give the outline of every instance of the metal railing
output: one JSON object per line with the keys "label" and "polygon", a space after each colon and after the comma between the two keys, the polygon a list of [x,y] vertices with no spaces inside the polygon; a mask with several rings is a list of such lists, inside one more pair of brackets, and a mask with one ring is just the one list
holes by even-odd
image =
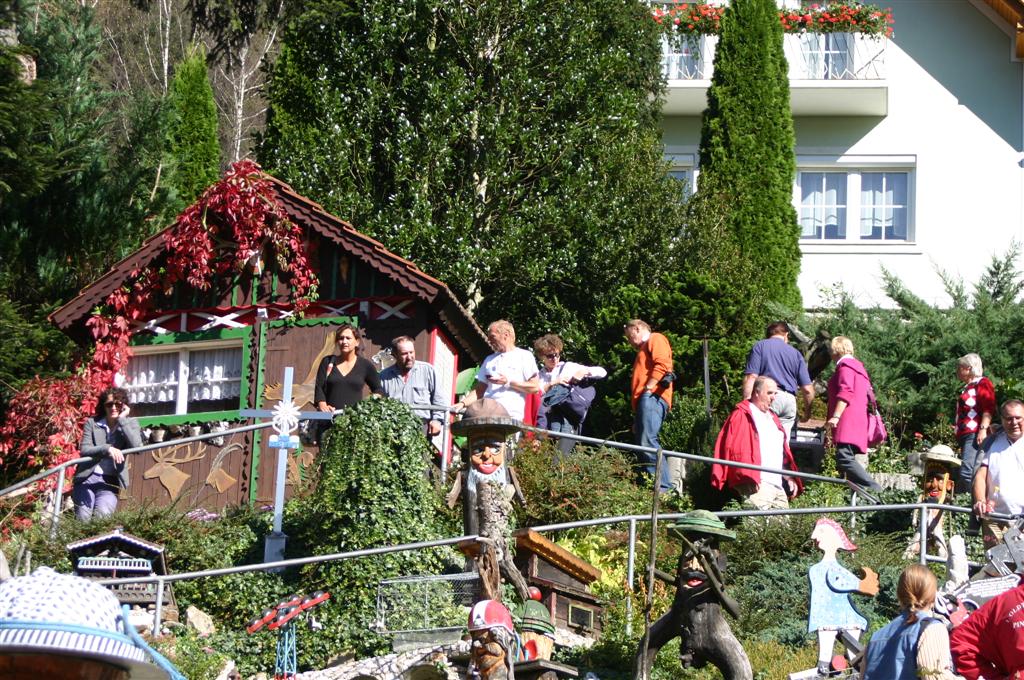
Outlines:
{"label": "metal railing", "polygon": [[[697,462],[750,469],[845,486],[853,492],[854,502],[859,495],[870,501],[872,505],[727,511],[716,513],[721,518],[764,517],[795,515],[837,513],[856,515],[860,513],[882,511],[919,511],[917,532],[920,545],[919,562],[943,561],[937,557],[927,555],[927,540],[928,510],[933,509],[952,512],[971,512],[970,508],[926,503],[902,504],[881,504],[857,485],[848,480],[816,474],[711,458],[701,455],[666,450],[526,426],[522,426],[523,431],[554,437],[568,438],[581,443],[625,450],[653,453],[657,456],[656,466],[659,471],[666,457],[674,457]],[[156,583],[158,595],[154,615],[154,631],[158,634],[164,583],[255,571],[278,570],[294,566],[450,545],[467,540],[475,540],[475,535],[324,555],[265,562],[241,566],[177,574],[101,580],[102,584]],[[547,532],[628,523],[627,579],[630,587],[627,593],[627,632],[631,634],[632,604],[631,592],[635,578],[637,522],[651,522],[651,534],[649,567],[653,566],[656,543],[657,521],[681,518],[686,513],[660,513],[658,507],[659,495],[655,484],[651,513],[647,515],[624,515],[531,527],[537,532]],[[187,443],[208,438],[271,427],[269,422],[183,438],[174,442]],[[66,462],[0,491],[0,497],[78,462],[90,460],[86,458]],[[167,446],[165,442],[129,449],[124,453],[139,453]],[[55,533],[59,511],[55,508],[51,536]]]}
{"label": "metal railing", "polygon": [[[784,53],[789,65],[789,80],[845,81],[880,80],[886,78],[885,60],[888,38],[857,33],[809,33],[784,35]],[[662,65],[665,78],[670,81],[711,80],[714,58],[719,37],[710,35],[680,35],[662,40]]]}

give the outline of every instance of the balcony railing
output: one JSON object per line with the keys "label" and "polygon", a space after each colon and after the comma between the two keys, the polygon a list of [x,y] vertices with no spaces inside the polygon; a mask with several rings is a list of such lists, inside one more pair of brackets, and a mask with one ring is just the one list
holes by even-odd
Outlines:
{"label": "balcony railing", "polygon": [[[885,79],[885,54],[888,41],[885,37],[869,36],[858,33],[805,33],[784,35],[784,52],[789,65],[789,80],[834,81],[868,81]],[[671,87],[677,81],[698,81],[710,79],[718,37],[693,35],[663,41],[663,71]]]}

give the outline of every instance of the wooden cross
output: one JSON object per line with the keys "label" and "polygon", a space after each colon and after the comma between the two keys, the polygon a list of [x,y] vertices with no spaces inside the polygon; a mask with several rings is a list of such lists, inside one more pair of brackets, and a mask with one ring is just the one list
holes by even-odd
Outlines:
{"label": "wooden cross", "polygon": [[264,562],[283,560],[287,538],[282,529],[284,497],[287,472],[287,462],[288,450],[300,448],[300,439],[294,432],[298,427],[300,420],[333,420],[333,413],[316,411],[312,412],[300,411],[292,398],[292,392],[294,371],[293,367],[286,367],[284,373],[283,391],[282,398],[273,410],[259,409],[241,409],[240,416],[247,418],[270,418],[275,433],[268,438],[267,445],[278,450],[277,458],[274,505],[273,531],[265,538]]}

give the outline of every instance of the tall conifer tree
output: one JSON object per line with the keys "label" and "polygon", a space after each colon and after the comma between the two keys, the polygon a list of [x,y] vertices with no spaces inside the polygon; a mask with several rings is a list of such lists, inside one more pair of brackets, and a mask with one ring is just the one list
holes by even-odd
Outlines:
{"label": "tall conifer tree", "polygon": [[792,188],[795,171],[795,141],[789,99],[788,67],[783,50],[783,35],[774,0],[732,0],[723,17],[701,137],[699,191],[717,193],[724,197],[728,222],[742,253],[760,271],[768,298],[799,309],[801,302],[797,281],[800,266],[799,231],[792,201]]}
{"label": "tall conifer tree", "polygon": [[168,167],[169,185],[174,188],[177,201],[183,207],[193,202],[206,187],[217,181],[220,175],[220,151],[218,135],[218,117],[212,89],[208,77],[204,52],[199,46],[194,46],[176,70],[168,94],[166,132],[166,163]]}

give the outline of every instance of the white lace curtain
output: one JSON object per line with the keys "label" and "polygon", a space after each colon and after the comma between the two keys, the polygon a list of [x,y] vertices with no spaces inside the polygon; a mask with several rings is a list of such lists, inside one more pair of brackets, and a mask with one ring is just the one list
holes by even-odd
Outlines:
{"label": "white lace curtain", "polygon": [[190,352],[189,363],[188,400],[193,401],[215,400],[237,398],[240,394],[241,372],[241,348],[226,348],[212,350],[196,351]]}
{"label": "white lace curtain", "polygon": [[176,401],[177,395],[179,367],[179,352],[168,354],[158,354],[136,355],[131,358],[127,371],[127,380],[125,386],[129,393],[131,403],[155,403]]}
{"label": "white lace curtain", "polygon": [[[189,352],[187,378],[187,401],[200,401],[236,398],[240,395],[242,351],[240,347],[193,351]],[[127,372],[126,388],[129,392],[131,403],[156,403],[177,401],[181,376],[181,352],[174,353],[137,355],[131,359]]]}

